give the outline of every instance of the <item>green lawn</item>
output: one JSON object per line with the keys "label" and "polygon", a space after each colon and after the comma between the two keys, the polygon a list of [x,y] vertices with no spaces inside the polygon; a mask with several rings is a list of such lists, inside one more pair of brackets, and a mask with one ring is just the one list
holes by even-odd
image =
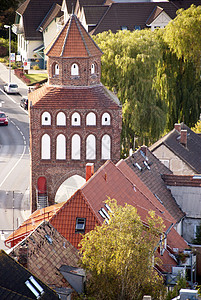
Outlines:
{"label": "green lawn", "polygon": [[44,80],[48,78],[48,75],[45,73],[42,73],[38,74],[25,74],[25,75],[29,80],[30,78],[31,83],[28,85],[32,85],[34,84],[39,83]]}

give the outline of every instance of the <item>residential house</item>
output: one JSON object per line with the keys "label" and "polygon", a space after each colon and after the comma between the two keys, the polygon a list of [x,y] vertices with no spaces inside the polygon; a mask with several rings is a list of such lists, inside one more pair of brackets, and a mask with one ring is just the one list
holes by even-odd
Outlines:
{"label": "residential house", "polygon": [[52,289],[50,288],[41,280],[12,258],[2,250],[0,250],[0,299],[34,299],[53,300],[59,299],[59,295]]}
{"label": "residential house", "polygon": [[[108,211],[110,208],[105,204],[105,200],[109,197],[117,200],[118,205],[125,205],[125,203],[135,206],[144,224],[146,224],[146,219],[149,211],[155,211],[156,215],[161,217],[165,223],[164,238],[163,242],[159,240],[158,249],[155,254],[160,257],[163,262],[161,266],[155,265],[159,272],[169,279],[170,277],[176,279],[178,270],[185,270],[187,265],[178,264],[179,254],[189,247],[184,240],[176,231],[173,227],[176,221],[152,193],[148,190],[137,176],[134,179],[132,170],[123,160],[120,168],[108,160],[104,165],[100,167],[96,173],[88,179],[88,180],[70,199],[65,202],[42,209],[35,212],[15,231],[14,236],[11,235],[5,242],[7,246],[16,244],[34,230],[37,220],[45,219],[47,221],[76,248],[79,248],[79,244],[82,238],[82,235],[92,230],[96,226],[108,221]],[[193,255],[193,261],[195,264],[195,258]],[[189,272],[193,270],[191,267]],[[195,279],[191,278],[192,282]],[[127,175],[130,173],[129,178]],[[195,275],[194,271],[192,274]]]}
{"label": "residential house", "polygon": [[146,186],[154,195],[158,200],[168,211],[171,215],[175,218],[176,222],[175,228],[181,236],[183,231],[182,226],[182,221],[185,216],[185,212],[180,206],[175,199],[171,192],[167,187],[162,178],[162,174],[172,174],[172,173],[146,146],[142,146],[141,148],[136,151],[130,156],[124,160],[126,163],[132,170],[142,181]]}
{"label": "residential house", "polygon": [[[85,275],[80,275],[81,271],[84,272],[78,266],[79,257],[78,250],[69,243],[49,222],[42,220],[29,235],[15,246],[9,254],[12,257],[29,270],[33,274],[60,295],[66,296],[66,299],[72,295],[73,291],[75,292],[82,293],[84,285]],[[73,273],[76,279],[72,282],[70,277],[69,282],[66,278],[65,273],[63,275],[63,269],[74,269]],[[79,275],[77,275],[79,270]]]}
{"label": "residential house", "polygon": [[176,175],[192,175],[201,173],[201,159],[200,161],[201,153],[201,137],[190,129],[190,128],[183,123],[179,124],[175,124],[174,129],[164,136],[151,146],[149,148],[156,157],[162,162]]}
{"label": "residential house", "polygon": [[110,30],[113,32],[120,30],[138,30],[150,27],[153,31],[156,28],[164,28],[170,21],[176,17],[176,11],[181,8],[187,9],[192,4],[197,5],[201,5],[201,1],[186,0],[180,1],[159,1],[155,2],[149,1],[132,1],[92,0],[53,0],[49,1],[45,0],[42,3],[38,0],[27,0],[16,10],[16,18],[12,28],[13,32],[18,36],[18,54],[21,54],[23,62],[30,62],[33,66],[38,59],[40,61],[36,63],[42,68],[46,67],[46,57],[44,54],[44,50],[53,39],[61,28],[65,25],[68,20],[70,15],[74,12],[80,20],[86,30],[92,34],[96,34],[101,32]]}
{"label": "residential house", "polygon": [[120,157],[120,140],[122,117],[122,110],[121,105],[117,97],[101,84],[100,80],[101,74],[101,58],[102,52],[81,24],[75,15],[71,15],[68,21],[55,39],[46,50],[46,54],[48,58],[47,64],[49,79],[45,85],[29,94],[30,138],[31,166],[31,208],[32,212],[38,208],[54,204],[57,190],[68,180],[74,176],[79,176],[82,185],[85,178],[85,167],[87,163],[93,163],[95,171],[109,158],[116,163]]}
{"label": "residential house", "polygon": [[[30,62],[31,64],[35,64],[37,59],[38,60],[37,64],[42,68],[44,68],[44,55],[43,57],[44,44],[43,35],[41,31],[44,27],[45,23],[49,25],[50,30],[48,30],[50,34],[49,38],[44,37],[49,43],[49,39],[53,38],[57,31],[57,26],[55,21],[57,16],[60,16],[60,12],[58,11],[59,5],[61,8],[62,0],[42,0],[44,1],[36,0],[27,0],[22,3],[16,12],[15,25],[14,23],[12,27],[12,31],[17,35],[18,47],[18,52],[21,56],[22,62]],[[51,20],[49,19],[51,15]]]}

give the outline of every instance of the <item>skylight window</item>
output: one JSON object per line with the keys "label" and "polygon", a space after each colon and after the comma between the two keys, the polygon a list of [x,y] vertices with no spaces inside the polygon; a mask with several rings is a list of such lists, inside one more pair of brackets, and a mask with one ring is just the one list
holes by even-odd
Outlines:
{"label": "skylight window", "polygon": [[105,214],[104,213],[102,209],[101,209],[98,211],[100,215],[101,215],[104,220],[105,218],[106,223],[110,222],[109,221]]}
{"label": "skylight window", "polygon": [[142,170],[141,166],[137,163],[135,163],[135,165],[141,172]]}
{"label": "skylight window", "polygon": [[76,218],[76,225],[75,232],[78,233],[84,233],[85,229],[86,222],[86,218]]}
{"label": "skylight window", "polygon": [[38,300],[44,293],[44,290],[43,289],[40,285],[35,279],[33,276],[30,276],[28,280],[25,283],[26,285],[31,291],[35,296]]}
{"label": "skylight window", "polygon": [[147,169],[150,170],[150,167],[146,161],[143,162]]}

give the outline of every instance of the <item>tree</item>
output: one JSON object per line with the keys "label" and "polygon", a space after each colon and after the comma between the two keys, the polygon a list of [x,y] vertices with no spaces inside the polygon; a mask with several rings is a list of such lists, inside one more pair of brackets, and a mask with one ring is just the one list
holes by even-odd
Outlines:
{"label": "tree", "polygon": [[144,294],[148,294],[158,299],[163,285],[163,280],[153,268],[153,258],[154,250],[160,238],[163,228],[162,219],[156,217],[154,212],[150,212],[146,226],[145,226],[137,213],[136,208],[130,205],[118,206],[115,200],[108,199],[107,203],[111,209],[109,223],[104,223],[85,235],[81,241],[82,267],[89,271],[90,277],[87,287],[88,295],[93,296],[97,299],[133,299],[137,300],[142,298]]}
{"label": "tree", "polygon": [[198,120],[194,127],[193,127],[190,129],[196,133],[201,133],[201,120]]}
{"label": "tree", "polygon": [[166,122],[166,108],[165,103],[161,101],[159,94],[153,85],[153,80],[157,73],[157,65],[162,56],[156,34],[150,30],[142,30],[140,31],[120,31],[115,34],[111,32],[104,32],[96,36],[95,40],[104,53],[102,60],[102,82],[111,90],[117,93],[119,99],[123,106],[123,123],[122,138],[123,152],[127,154],[129,150],[133,145],[134,136],[147,144],[158,139],[161,134],[164,130]]}
{"label": "tree", "polygon": [[198,77],[200,74],[200,70],[201,54],[200,50],[201,44],[201,6],[190,5],[192,6],[186,10],[182,9],[178,10],[177,17],[173,20],[166,26],[164,38],[172,52],[173,52],[177,55],[178,59],[183,59],[184,61],[193,62],[196,68]]}
{"label": "tree", "polygon": [[161,46],[163,55],[163,59],[159,62],[157,70],[157,75],[155,81],[155,87],[158,91],[162,100],[166,102],[167,108],[167,117],[166,130],[172,130],[174,123],[181,122],[185,122],[189,127],[193,126],[198,119],[200,114],[201,86],[201,81],[196,78],[196,69],[192,61],[185,61],[181,58],[178,58],[177,55],[170,50],[164,39],[165,32],[162,30],[158,31],[158,36]]}

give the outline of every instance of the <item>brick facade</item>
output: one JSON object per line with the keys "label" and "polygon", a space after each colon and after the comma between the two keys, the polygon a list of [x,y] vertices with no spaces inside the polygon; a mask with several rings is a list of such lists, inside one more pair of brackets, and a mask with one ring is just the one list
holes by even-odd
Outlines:
{"label": "brick facade", "polygon": [[[87,47],[95,52],[85,57],[69,57],[53,56],[49,55],[47,64],[48,66],[49,82],[45,86],[29,94],[30,130],[31,168],[31,208],[33,213],[37,208],[37,186],[38,178],[42,176],[46,178],[48,199],[49,205],[53,204],[57,190],[64,181],[74,175],[79,175],[85,178],[85,165],[90,162],[94,163],[94,168],[95,172],[106,160],[101,159],[101,139],[105,133],[111,138],[111,160],[115,163],[120,159],[120,144],[121,122],[122,118],[120,105],[117,98],[104,88],[100,82],[101,70],[101,52],[98,47],[99,55],[93,50],[94,42]],[[92,133],[96,139],[96,158],[93,160],[86,160],[86,139]],[[59,134],[65,135],[66,145],[66,157],[64,160],[56,159],[56,139]],[[81,156],[79,160],[71,160],[72,142],[72,136],[77,133],[81,138]],[[41,159],[41,140],[45,133],[50,137],[50,159]],[[71,122],[71,117],[74,112],[79,112],[81,119],[80,126],[73,126]],[[86,117],[89,112],[93,112],[96,117],[96,125],[90,126],[86,124]],[[56,120],[58,112],[62,112],[65,114],[66,122],[65,126],[57,125]],[[50,125],[42,125],[42,113],[49,112],[51,119]],[[103,113],[108,113],[111,118],[110,125],[102,125],[101,120]],[[79,76],[71,76],[71,67],[74,63],[78,65],[79,69]],[[68,34],[72,27],[76,25],[78,21],[75,16],[72,16],[71,25],[68,29]],[[95,72],[91,75],[91,66],[93,63],[95,67]],[[54,74],[55,65],[57,65],[59,70],[58,74]],[[91,37],[87,36],[90,40],[85,40],[85,44],[91,42]]]}

